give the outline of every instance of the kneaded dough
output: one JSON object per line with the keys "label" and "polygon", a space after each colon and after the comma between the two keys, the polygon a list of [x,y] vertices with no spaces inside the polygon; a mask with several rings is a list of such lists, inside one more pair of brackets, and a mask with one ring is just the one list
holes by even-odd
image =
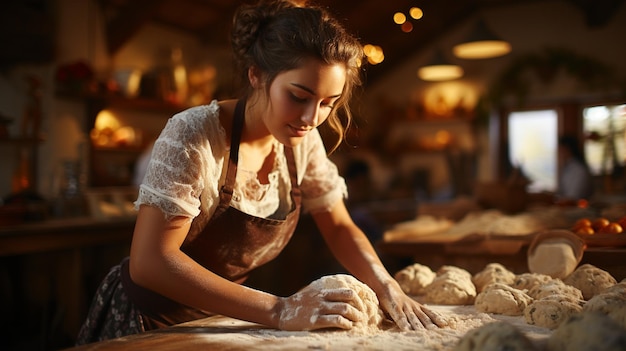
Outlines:
{"label": "kneaded dough", "polygon": [[379,302],[375,293],[371,288],[354,277],[347,274],[338,274],[332,275],[324,276],[312,282],[310,286],[316,289],[339,289],[346,288],[355,291],[362,302],[364,307],[364,314],[366,318],[355,323],[352,329],[354,331],[361,331],[375,329],[379,328],[383,320],[383,311],[380,309]]}
{"label": "kneaded dough", "polygon": [[626,283],[619,283],[601,293],[594,296],[587,302],[583,308],[583,311],[596,312],[603,313],[615,321],[626,330],[626,289]]}
{"label": "kneaded dough", "polygon": [[609,317],[597,312],[584,312],[568,318],[554,331],[547,341],[546,351],[587,351],[591,350],[598,351],[621,351],[626,350],[626,331]]}
{"label": "kneaded dough", "polygon": [[518,316],[523,314],[526,307],[533,302],[533,298],[522,291],[500,283],[493,283],[486,286],[483,291],[476,296],[475,303],[475,307],[477,311],[487,313],[493,313],[514,316]]}
{"label": "kneaded dough", "polygon": [[583,295],[581,291],[577,288],[573,286],[565,284],[564,282],[558,279],[555,279],[536,286],[532,288],[528,291],[528,295],[535,299],[541,299],[545,297],[554,296],[561,296],[563,299],[579,301],[577,300],[583,300]]}
{"label": "kneaded dough", "polygon": [[523,333],[510,323],[504,322],[492,322],[471,330],[464,335],[455,346],[453,351],[500,351],[504,350],[511,351],[532,351],[537,349],[533,344]]}
{"label": "kneaded dough", "polygon": [[553,297],[533,301],[524,311],[524,316],[526,323],[546,328],[553,329],[557,328],[561,323],[571,316],[582,311],[582,305],[566,300],[560,300],[557,295]]}
{"label": "kneaded dough", "polygon": [[477,273],[472,277],[472,281],[474,284],[478,293],[482,292],[485,287],[490,284],[495,283],[502,283],[508,285],[510,285],[514,283],[516,276],[513,272],[510,271],[500,263],[490,263],[481,271]]}
{"label": "kneaded dough", "polygon": [[476,296],[476,289],[471,280],[471,274],[467,271],[461,268],[452,266],[444,266],[437,271],[437,275],[431,284],[424,289],[424,300],[429,303],[445,305],[468,305],[473,304]]}
{"label": "kneaded dough", "polygon": [[618,283],[615,278],[608,272],[589,264],[584,264],[580,266],[571,274],[563,280],[567,284],[575,287],[581,290],[582,293],[585,300],[589,300],[595,295]]}
{"label": "kneaded dough", "polygon": [[514,288],[521,290],[526,290],[528,291],[534,287],[550,281],[554,278],[544,274],[534,273],[523,273],[515,276],[514,282],[510,285]]}
{"label": "kneaded dough", "polygon": [[436,274],[430,267],[416,263],[404,268],[396,273],[394,277],[404,292],[410,295],[421,295],[423,292],[425,287],[432,283],[432,282],[436,276]]}

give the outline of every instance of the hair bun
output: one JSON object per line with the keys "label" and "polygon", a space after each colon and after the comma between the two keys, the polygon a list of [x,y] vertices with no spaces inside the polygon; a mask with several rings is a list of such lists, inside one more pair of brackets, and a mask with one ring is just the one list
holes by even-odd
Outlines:
{"label": "hair bun", "polygon": [[248,50],[254,43],[265,25],[272,20],[276,13],[286,8],[298,7],[296,4],[288,0],[262,0],[256,5],[244,5],[240,6],[234,16],[231,37],[231,44],[236,57],[245,57]]}

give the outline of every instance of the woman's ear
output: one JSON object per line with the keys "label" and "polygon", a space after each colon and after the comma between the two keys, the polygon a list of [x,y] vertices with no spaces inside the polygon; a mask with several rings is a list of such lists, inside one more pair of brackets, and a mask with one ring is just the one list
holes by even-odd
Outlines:
{"label": "woman's ear", "polygon": [[251,66],[248,70],[248,77],[251,87],[255,89],[260,87],[261,83],[261,75],[257,66]]}

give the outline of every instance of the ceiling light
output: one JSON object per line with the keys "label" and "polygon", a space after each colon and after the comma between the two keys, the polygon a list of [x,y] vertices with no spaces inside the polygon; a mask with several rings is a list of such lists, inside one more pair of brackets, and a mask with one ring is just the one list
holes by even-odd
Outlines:
{"label": "ceiling light", "polygon": [[412,18],[417,20],[422,18],[423,16],[423,11],[421,8],[417,7],[412,7],[409,11],[409,13]]}
{"label": "ceiling light", "polygon": [[487,26],[484,20],[479,20],[472,32],[464,42],[453,47],[453,52],[456,57],[467,59],[481,59],[497,57],[507,54],[511,51],[511,44],[496,36]]}
{"label": "ceiling light", "polygon": [[441,52],[437,51],[432,61],[428,64],[418,69],[417,74],[419,78],[425,81],[444,81],[457,79],[463,76],[464,72],[460,66],[451,63],[446,60]]}

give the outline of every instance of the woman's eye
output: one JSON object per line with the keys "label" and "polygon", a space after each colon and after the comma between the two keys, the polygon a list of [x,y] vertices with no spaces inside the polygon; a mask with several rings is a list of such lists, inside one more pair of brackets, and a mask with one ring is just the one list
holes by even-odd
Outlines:
{"label": "woman's eye", "polygon": [[297,96],[293,94],[291,94],[291,97],[295,102],[302,103],[306,102],[307,100],[306,98],[302,98]]}

